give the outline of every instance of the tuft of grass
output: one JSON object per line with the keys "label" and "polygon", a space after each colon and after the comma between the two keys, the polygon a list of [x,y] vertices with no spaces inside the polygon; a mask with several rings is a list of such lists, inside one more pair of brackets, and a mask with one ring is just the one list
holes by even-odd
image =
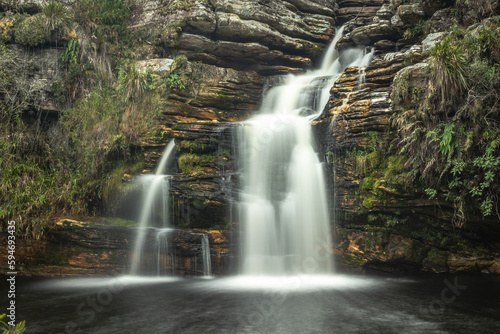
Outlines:
{"label": "tuft of grass", "polygon": [[73,17],[72,13],[61,3],[54,0],[50,0],[40,8],[45,19],[45,26],[47,30],[52,31],[62,26],[68,28],[70,27]]}

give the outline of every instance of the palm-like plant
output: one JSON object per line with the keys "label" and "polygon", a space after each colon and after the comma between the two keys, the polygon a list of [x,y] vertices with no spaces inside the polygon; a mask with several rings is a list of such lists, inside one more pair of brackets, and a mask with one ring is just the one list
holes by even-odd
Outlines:
{"label": "palm-like plant", "polygon": [[62,4],[54,0],[49,0],[46,4],[42,6],[42,12],[45,17],[45,22],[46,28],[50,31],[54,30],[60,26],[69,27],[72,17],[71,12]]}

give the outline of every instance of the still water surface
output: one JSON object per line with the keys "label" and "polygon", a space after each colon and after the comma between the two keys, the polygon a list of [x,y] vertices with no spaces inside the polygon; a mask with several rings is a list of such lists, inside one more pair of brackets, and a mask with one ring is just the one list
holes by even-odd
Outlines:
{"label": "still water surface", "polygon": [[114,333],[491,333],[500,333],[500,277],[488,276],[444,276],[438,275],[405,277],[332,275],[328,276],[294,276],[270,278],[254,277],[239,277],[204,279],[186,278],[148,278],[128,277],[106,278],[18,278],[16,299],[17,319],[27,321],[28,333],[91,333],[95,334]]}

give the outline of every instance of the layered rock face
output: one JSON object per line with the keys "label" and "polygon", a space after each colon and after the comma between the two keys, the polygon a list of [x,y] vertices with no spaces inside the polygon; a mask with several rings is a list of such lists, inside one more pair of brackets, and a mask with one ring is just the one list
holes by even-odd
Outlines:
{"label": "layered rock face", "polygon": [[[412,187],[414,180],[392,146],[395,135],[392,131],[391,118],[396,113],[421,103],[412,97],[414,92],[422,90],[424,86],[431,85],[429,65],[425,62],[431,48],[442,39],[450,25],[443,14],[450,10],[448,2],[428,3],[424,1],[411,4],[379,3],[369,18],[360,16],[346,23],[346,34],[339,42],[340,49],[361,45],[375,47],[375,57],[367,68],[348,68],[332,87],[330,101],[323,115],[315,124],[318,141],[323,145],[333,204],[332,214],[338,222],[335,229],[337,265],[348,270],[355,268],[369,268],[387,271],[475,272],[498,273],[498,227],[494,222],[470,223],[466,230],[453,229],[448,204],[429,200],[424,194],[418,193]],[[422,40],[416,40],[411,31],[426,19],[430,33]],[[405,99],[400,98],[394,103],[394,89],[398,91],[404,89]],[[340,2],[340,13],[346,13],[352,10],[343,10]]]}
{"label": "layered rock face", "polygon": [[[131,251],[135,238],[135,229],[119,226],[104,225],[98,222],[90,223],[79,222],[72,220],[60,220],[49,232],[44,240],[31,240],[27,242],[20,239],[16,247],[17,269],[25,275],[47,276],[127,275],[134,255]],[[146,245],[141,258],[143,270],[142,274],[157,274],[158,267],[161,274],[170,274],[196,276],[204,276],[204,257],[201,238],[206,234],[210,247],[210,254],[211,270],[213,275],[226,274],[235,267],[232,255],[228,254],[228,249],[232,249],[227,233],[213,230],[174,230],[168,234],[168,238],[158,241],[156,229],[149,229],[146,236]],[[2,270],[8,271],[7,267],[7,254],[2,254]],[[7,239],[2,236],[1,241],[2,246],[7,246]]]}
{"label": "layered rock face", "polygon": [[309,65],[320,53],[334,31],[335,1],[266,1],[188,0],[158,1],[160,0],[140,1],[132,27],[147,27],[152,34],[158,34],[160,39],[167,47],[186,54],[190,60],[199,60],[209,64],[237,69],[252,70],[267,74],[300,70]]}

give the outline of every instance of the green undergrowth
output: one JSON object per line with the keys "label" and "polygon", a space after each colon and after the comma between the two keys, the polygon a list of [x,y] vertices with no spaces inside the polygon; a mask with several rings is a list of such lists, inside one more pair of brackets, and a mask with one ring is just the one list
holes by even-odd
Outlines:
{"label": "green undergrowth", "polygon": [[[127,191],[122,175],[140,172],[144,166],[140,161],[142,152],[140,146],[143,136],[150,131],[172,90],[188,89],[190,79],[183,71],[187,61],[184,55],[176,57],[171,72],[155,73],[150,71],[140,72],[134,65],[134,60],[154,51],[145,41],[151,37],[147,31],[127,27],[134,9],[132,0],[79,0],[69,9],[52,0],[43,4],[38,14],[31,15],[17,12],[0,13],[0,148],[0,218],[3,223],[15,218],[20,235],[37,238],[43,237],[50,218],[64,215],[83,219],[104,213],[119,193]],[[26,70],[18,66],[16,55],[11,49],[12,42],[28,48],[41,48],[51,43],[57,43],[61,50],[59,64],[65,75],[53,84],[50,92],[56,99],[62,110],[55,121],[38,110],[36,89],[23,85],[19,78]],[[187,169],[195,169],[193,158],[185,160]],[[212,163],[215,158],[201,157],[202,162]],[[162,135],[162,143],[170,139]],[[123,221],[117,225],[130,224]]]}
{"label": "green undergrowth", "polygon": [[373,131],[366,134],[366,139],[364,143],[358,146],[339,153],[337,159],[337,164],[343,160],[342,164],[348,165],[353,178],[360,180],[358,188],[351,188],[352,195],[359,199],[360,203],[359,212],[370,211],[375,209],[379,206],[384,206],[391,200],[403,193],[410,194],[415,192],[411,185],[411,180],[408,169],[404,165],[403,158],[397,155],[397,150],[387,142],[389,135]]}
{"label": "green undergrowth", "polygon": [[212,170],[216,168],[215,164],[218,158],[217,153],[207,154],[199,154],[185,153],[180,155],[178,161],[181,172],[187,174]]}
{"label": "green undergrowth", "polygon": [[447,37],[430,51],[431,56],[427,61],[431,69],[427,75],[429,83],[425,89],[408,104],[400,101],[402,111],[393,117],[393,123],[398,135],[398,155],[404,159],[404,165],[408,167],[413,180],[421,184],[429,198],[445,200],[452,204],[454,211],[452,219],[455,226],[462,227],[467,221],[476,216],[486,217],[499,214],[500,196],[500,71],[499,67],[500,55],[500,15],[486,20],[479,24],[466,28],[455,26]]}

